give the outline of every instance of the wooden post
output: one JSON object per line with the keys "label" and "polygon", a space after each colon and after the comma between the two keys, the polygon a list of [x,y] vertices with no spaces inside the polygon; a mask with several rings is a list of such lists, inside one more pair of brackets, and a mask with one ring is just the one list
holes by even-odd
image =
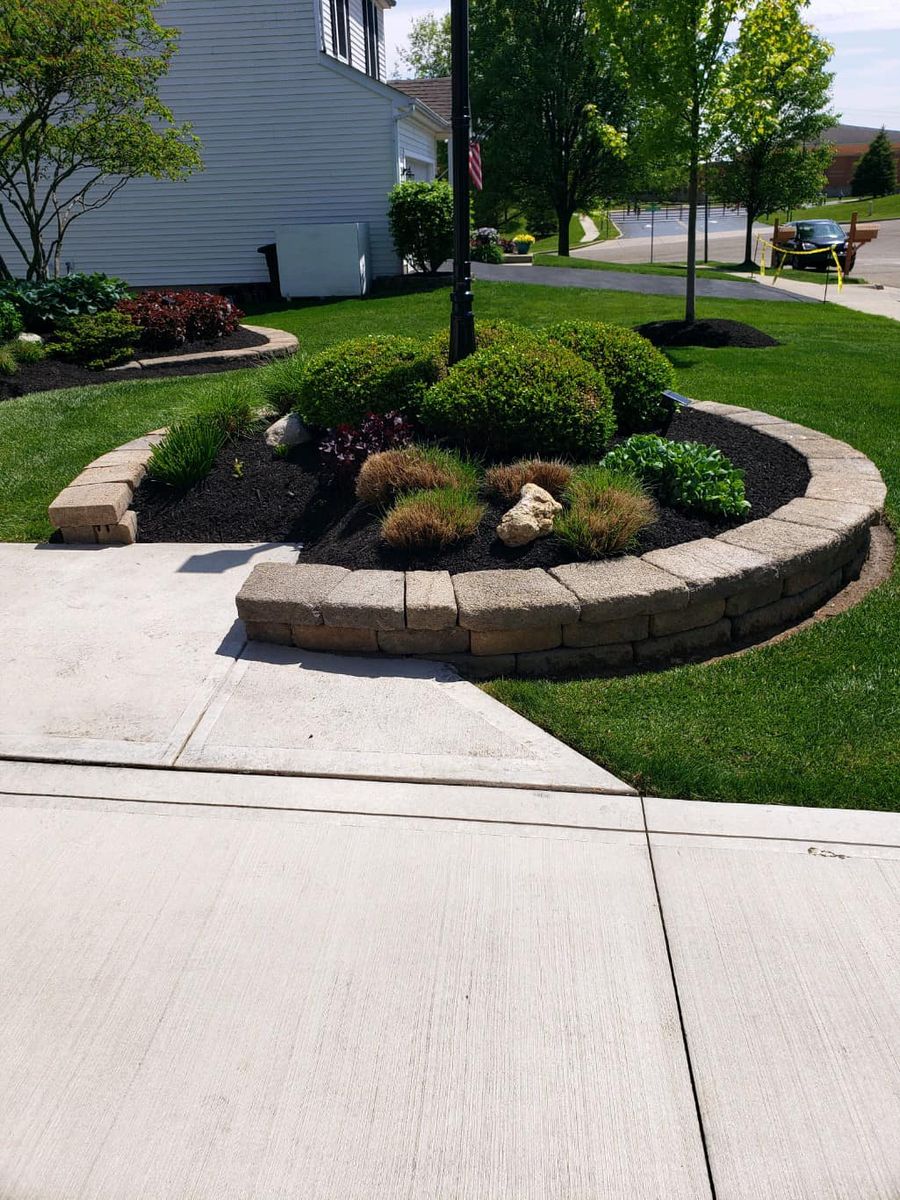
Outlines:
{"label": "wooden post", "polygon": [[[773,246],[777,246],[780,224],[778,218],[776,217],[774,224],[772,239]],[[771,264],[773,269],[776,267],[776,252],[773,248],[771,256]],[[765,259],[765,245],[762,248],[763,262]]]}
{"label": "wooden post", "polygon": [[851,215],[850,229],[848,239],[851,249],[855,245],[856,240],[858,213],[855,210]]}

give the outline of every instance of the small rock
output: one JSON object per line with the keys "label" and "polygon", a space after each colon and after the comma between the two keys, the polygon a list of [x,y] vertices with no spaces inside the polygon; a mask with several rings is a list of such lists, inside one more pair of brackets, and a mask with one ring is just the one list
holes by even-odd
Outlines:
{"label": "small rock", "polygon": [[296,414],[290,413],[268,427],[265,434],[265,438],[267,445],[273,448],[280,446],[293,447],[311,441],[311,435],[303,423]]}
{"label": "small rock", "polygon": [[527,483],[522,487],[521,498],[517,504],[504,515],[497,527],[497,535],[507,546],[514,547],[526,545],[538,538],[552,534],[555,514],[561,511],[563,506],[554,499],[547,491],[532,483]]}
{"label": "small rock", "polygon": [[18,335],[17,340],[22,342],[36,344],[42,344],[44,339],[38,333],[23,332]]}

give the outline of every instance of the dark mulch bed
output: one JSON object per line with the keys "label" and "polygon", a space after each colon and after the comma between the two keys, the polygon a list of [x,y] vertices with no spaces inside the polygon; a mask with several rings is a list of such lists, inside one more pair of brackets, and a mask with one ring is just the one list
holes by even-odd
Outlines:
{"label": "dark mulch bed", "polygon": [[729,347],[750,348],[764,348],[780,345],[778,341],[760,330],[745,323],[722,319],[710,319],[691,322],[671,320],[647,323],[636,327],[636,331],[658,347],[696,347],[719,348]]}
{"label": "dark mulch bed", "polygon": [[[161,378],[211,373],[246,368],[249,364],[244,360],[215,362],[208,360],[197,363],[186,362],[163,366],[136,369],[95,371],[48,356],[39,363],[21,365],[13,377],[0,377],[0,401],[38,392],[139,379]],[[231,336],[211,341],[199,341],[188,343],[176,349],[150,351],[138,347],[134,357],[145,360],[231,349],[247,349],[265,345],[268,339],[263,335],[249,331],[242,326]]]}
{"label": "dark mulch bed", "polygon": [[[133,506],[139,515],[139,541],[220,542],[284,541],[302,544],[300,562],[336,564],[352,568],[442,568],[454,572],[480,569],[549,567],[573,560],[571,553],[553,536],[519,549],[509,549],[495,536],[495,528],[509,503],[492,503],[474,539],[438,556],[411,557],[388,548],[380,539],[378,514],[328,482],[319,473],[316,449],[302,446],[288,458],[276,458],[258,435],[233,442],[223,450],[212,473],[199,485],[181,496],[164,486],[147,480],[137,491]],[[717,446],[744,471],[752,519],[763,517],[805,491],[810,478],[804,458],[792,448],[752,429],[713,415],[686,410],[677,414],[667,434],[672,440],[695,440]],[[716,522],[686,515],[672,509],[661,509],[657,522],[639,535],[638,553],[716,534],[740,522]],[[235,470],[235,459],[241,464],[239,478]]]}

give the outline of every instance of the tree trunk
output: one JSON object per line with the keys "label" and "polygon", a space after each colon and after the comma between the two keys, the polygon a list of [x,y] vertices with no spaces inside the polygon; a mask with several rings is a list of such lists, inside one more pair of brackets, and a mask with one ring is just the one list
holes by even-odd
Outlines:
{"label": "tree trunk", "polygon": [[699,163],[696,138],[694,138],[691,151],[688,198],[689,209],[688,220],[688,235],[685,310],[685,321],[692,324],[696,318],[695,294],[696,290],[696,247]]}
{"label": "tree trunk", "polygon": [[747,212],[744,264],[743,265],[749,269],[753,264],[752,241],[753,236],[752,232],[752,228],[755,218],[755,214],[748,205]]}
{"label": "tree trunk", "polygon": [[569,227],[573,212],[571,211],[565,213],[557,211],[559,225],[558,232],[558,255],[564,257],[570,256],[570,248]]}

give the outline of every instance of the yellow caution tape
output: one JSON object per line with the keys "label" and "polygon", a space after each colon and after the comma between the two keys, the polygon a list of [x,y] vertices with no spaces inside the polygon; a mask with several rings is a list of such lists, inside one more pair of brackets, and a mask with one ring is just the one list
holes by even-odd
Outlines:
{"label": "yellow caution tape", "polygon": [[[757,251],[760,246],[771,248],[782,256],[773,276],[773,284],[777,281],[783,269],[785,263],[789,257],[812,255],[821,255],[825,249],[824,247],[806,251],[789,249],[756,236]],[[833,245],[830,249],[836,267],[838,292],[842,291],[844,274]],[[760,260],[760,271],[761,277],[766,278],[765,252],[763,251]]]}

